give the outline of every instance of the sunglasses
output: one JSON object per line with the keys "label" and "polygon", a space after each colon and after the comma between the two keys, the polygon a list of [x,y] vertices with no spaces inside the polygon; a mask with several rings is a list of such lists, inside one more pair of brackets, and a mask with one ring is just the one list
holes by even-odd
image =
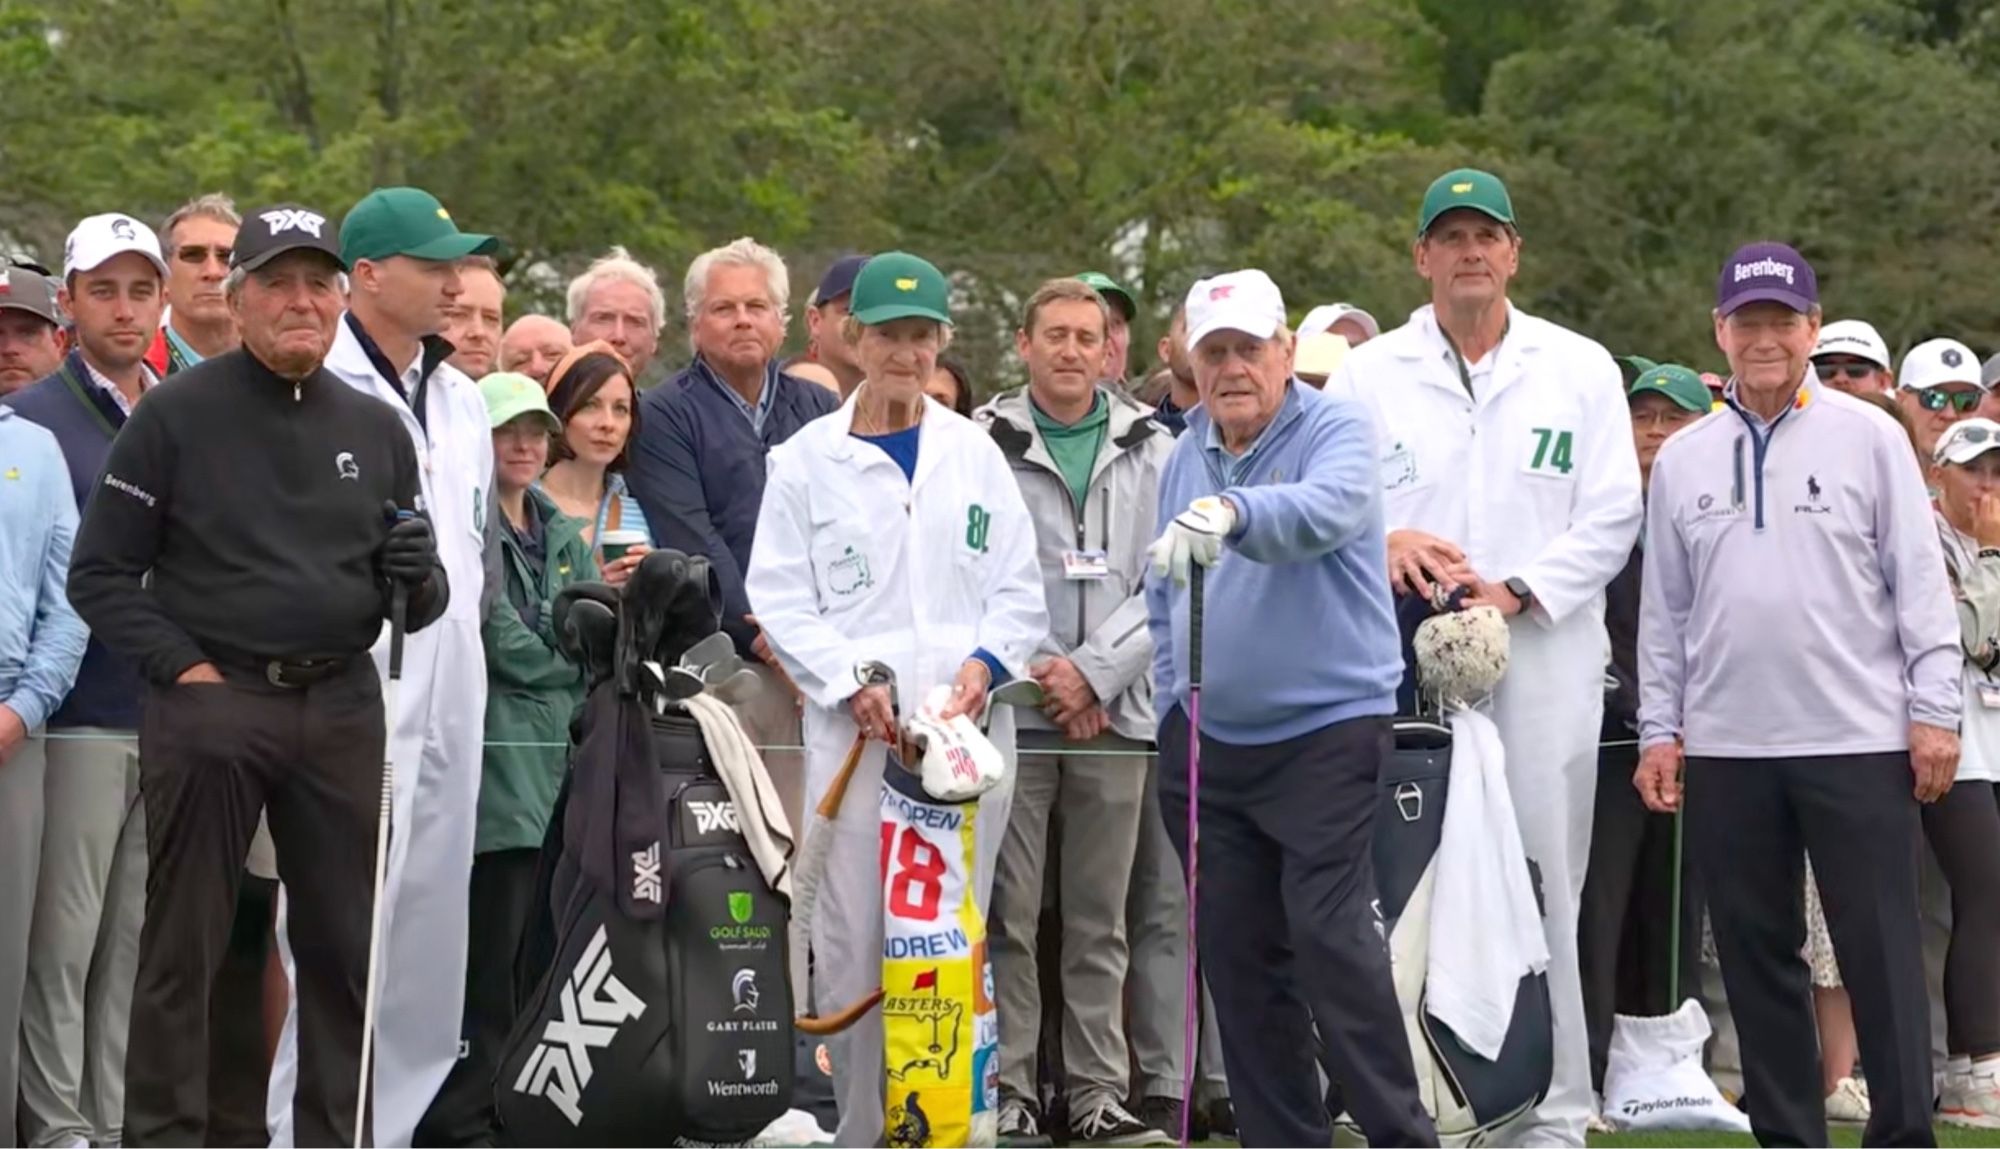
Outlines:
{"label": "sunglasses", "polygon": [[1943,412],[1948,406],[1956,413],[1963,414],[1971,411],[1982,401],[1983,393],[1977,390],[1965,391],[1947,391],[1940,387],[1932,387],[1916,392],[1918,401],[1925,410],[1931,412]]}
{"label": "sunglasses", "polygon": [[175,250],[175,258],[181,262],[195,266],[205,265],[211,258],[226,266],[229,262],[231,251],[230,247],[218,245],[182,245]]}
{"label": "sunglasses", "polygon": [[1820,380],[1830,382],[1843,376],[1858,381],[1865,380],[1880,369],[1867,363],[1842,363],[1838,364],[1816,364],[1817,375]]}

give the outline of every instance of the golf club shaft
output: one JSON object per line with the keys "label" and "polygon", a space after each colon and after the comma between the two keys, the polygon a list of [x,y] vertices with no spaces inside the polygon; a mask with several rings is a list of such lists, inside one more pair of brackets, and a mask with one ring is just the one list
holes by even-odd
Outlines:
{"label": "golf club shaft", "polygon": [[1682,912],[1682,881],[1683,813],[1678,807],[1674,813],[1674,828],[1672,852],[1671,896],[1669,932],[1670,940],[1669,973],[1669,1011],[1677,1010],[1681,1004],[1680,983]]}
{"label": "golf club shaft", "polygon": [[408,588],[398,581],[391,590],[389,673],[384,689],[384,757],[374,865],[369,942],[364,993],[363,1031],[359,1062],[354,1135],[354,1149],[359,1149],[370,1140],[366,1117],[370,1092],[373,1047],[379,1001],[377,974],[381,944],[381,917],[392,816],[394,778],[393,763],[393,742],[398,713],[399,691],[407,617]]}
{"label": "golf club shaft", "polygon": [[1196,562],[1189,569],[1189,707],[1186,874],[1188,957],[1184,995],[1184,1086],[1179,1144],[1184,1147],[1190,1143],[1192,1109],[1195,1104],[1196,1054],[1200,1017],[1197,932],[1198,836],[1200,709],[1204,596],[1204,568]]}

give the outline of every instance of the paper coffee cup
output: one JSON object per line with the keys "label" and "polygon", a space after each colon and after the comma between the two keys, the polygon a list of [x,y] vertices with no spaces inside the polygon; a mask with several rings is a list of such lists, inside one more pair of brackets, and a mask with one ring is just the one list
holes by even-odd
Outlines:
{"label": "paper coffee cup", "polygon": [[649,541],[645,532],[636,530],[621,530],[605,531],[601,538],[601,547],[604,563],[609,564],[624,556],[635,546],[647,545]]}

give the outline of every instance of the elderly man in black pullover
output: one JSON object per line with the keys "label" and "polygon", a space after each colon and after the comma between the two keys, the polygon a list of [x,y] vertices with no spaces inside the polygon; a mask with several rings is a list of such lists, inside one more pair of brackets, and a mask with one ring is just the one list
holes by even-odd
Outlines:
{"label": "elderly man in black pullover", "polygon": [[245,855],[261,811],[267,808],[281,876],[292,896],[305,1065],[295,1113],[300,1144],[352,1144],[374,853],[385,739],[382,691],[370,657],[395,585],[409,589],[409,625],[421,628],[441,615],[449,594],[428,522],[420,513],[418,460],[393,411],[321,370],[342,307],[336,226],[320,212],[287,205],[249,215],[233,249],[227,294],[244,346],[179,374],[148,397],[116,440],[83,518],[68,580],[72,602],[100,639],[137,662],[147,685],[139,755],[148,829],[148,896],[127,1057],[126,1144],[204,1144],[208,992],[228,936]]}

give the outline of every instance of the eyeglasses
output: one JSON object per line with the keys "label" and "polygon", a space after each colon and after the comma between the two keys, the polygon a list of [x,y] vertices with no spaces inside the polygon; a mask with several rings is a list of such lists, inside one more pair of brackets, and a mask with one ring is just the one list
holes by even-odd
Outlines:
{"label": "eyeglasses", "polygon": [[1963,414],[1971,411],[1982,401],[1983,393],[1977,390],[1961,391],[1947,391],[1940,387],[1931,387],[1916,392],[1920,405],[1928,412],[1943,412],[1948,406],[1956,413]]}
{"label": "eyeglasses", "polygon": [[1843,376],[1858,381],[1865,380],[1879,370],[1874,364],[1849,362],[1816,364],[1817,376],[1821,381],[1830,382]]}
{"label": "eyeglasses", "polygon": [[181,262],[194,266],[204,265],[212,258],[217,262],[225,266],[229,263],[231,248],[219,245],[183,245],[175,249],[175,258]]}
{"label": "eyeglasses", "polygon": [[1631,422],[1636,427],[1659,425],[1671,427],[1682,425],[1700,417],[1698,413],[1676,406],[1658,408],[1648,411],[1632,411]]}

